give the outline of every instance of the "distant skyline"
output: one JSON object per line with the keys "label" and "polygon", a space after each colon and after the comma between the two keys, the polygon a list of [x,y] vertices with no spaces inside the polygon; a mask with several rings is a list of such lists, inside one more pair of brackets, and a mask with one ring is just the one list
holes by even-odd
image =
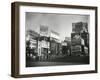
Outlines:
{"label": "distant skyline", "polygon": [[39,31],[40,25],[44,25],[48,26],[50,30],[53,30],[60,34],[60,39],[63,40],[66,38],[64,37],[71,37],[72,27],[72,23],[81,22],[87,22],[88,24],[88,30],[89,28],[89,15],[80,15],[68,14],[64,15],[66,14],[56,14],[44,13],[40,13],[26,12],[26,16],[24,17],[26,17],[25,21],[25,25],[26,31],[31,29],[32,30],[33,30],[39,33]]}

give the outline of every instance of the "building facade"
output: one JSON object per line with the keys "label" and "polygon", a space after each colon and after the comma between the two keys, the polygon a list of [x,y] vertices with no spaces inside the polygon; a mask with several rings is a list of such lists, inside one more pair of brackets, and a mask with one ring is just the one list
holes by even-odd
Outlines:
{"label": "building facade", "polygon": [[50,34],[51,32],[50,39],[50,50],[52,55],[59,55],[61,52],[61,43],[59,33],[58,33],[55,31],[51,30]]}
{"label": "building facade", "polygon": [[50,47],[49,34],[49,30],[48,26],[44,25],[40,25],[40,36],[38,40],[38,52],[39,60],[47,59],[50,52],[50,49],[49,51]]}
{"label": "building facade", "polygon": [[76,23],[72,23],[72,27],[71,40],[71,55],[79,56],[78,55],[80,56],[83,55],[89,55],[89,35],[88,28],[88,24],[83,22],[78,22]]}
{"label": "building facade", "polygon": [[26,55],[30,57],[34,57],[38,55],[38,40],[39,34],[36,32],[32,30],[28,30],[26,33]]}

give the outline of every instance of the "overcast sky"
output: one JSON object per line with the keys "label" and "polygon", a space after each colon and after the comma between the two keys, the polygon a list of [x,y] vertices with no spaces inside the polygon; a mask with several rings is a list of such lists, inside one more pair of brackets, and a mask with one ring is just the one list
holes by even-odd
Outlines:
{"label": "overcast sky", "polygon": [[75,15],[71,14],[73,15],[65,14],[67,15],[61,14],[52,14],[42,13],[38,13],[26,12],[26,16],[25,23],[26,30],[30,30],[29,29],[33,30],[37,32],[39,32],[39,29],[40,25],[46,25],[51,29],[59,33],[60,35],[60,39],[63,40],[64,40],[65,37],[71,37],[72,27],[72,23],[81,22],[88,22],[89,24],[89,16],[87,15]]}

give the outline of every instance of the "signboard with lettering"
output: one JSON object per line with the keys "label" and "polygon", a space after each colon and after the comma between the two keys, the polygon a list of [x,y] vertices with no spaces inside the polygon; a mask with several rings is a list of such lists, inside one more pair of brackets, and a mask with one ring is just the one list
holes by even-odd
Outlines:
{"label": "signboard with lettering", "polygon": [[48,36],[49,32],[48,33],[49,29],[48,31],[48,26],[42,25],[40,27],[40,35],[44,36]]}

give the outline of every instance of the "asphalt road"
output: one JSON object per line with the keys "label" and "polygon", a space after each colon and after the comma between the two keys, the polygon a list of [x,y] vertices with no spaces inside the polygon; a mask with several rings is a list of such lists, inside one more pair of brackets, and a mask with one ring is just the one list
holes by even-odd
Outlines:
{"label": "asphalt road", "polygon": [[89,64],[89,56],[85,56],[79,57],[81,56],[74,57],[76,56],[69,56],[71,57],[67,56],[66,57],[55,59],[48,60],[40,61],[30,61],[26,62],[26,67],[30,67],[41,66],[50,66],[63,65],[76,65],[85,64]]}
{"label": "asphalt road", "polygon": [[35,67],[39,66],[37,67],[42,66],[55,66],[60,65],[58,66],[63,65],[80,65],[84,63],[77,63],[65,62],[28,62],[26,66],[27,67]]}

